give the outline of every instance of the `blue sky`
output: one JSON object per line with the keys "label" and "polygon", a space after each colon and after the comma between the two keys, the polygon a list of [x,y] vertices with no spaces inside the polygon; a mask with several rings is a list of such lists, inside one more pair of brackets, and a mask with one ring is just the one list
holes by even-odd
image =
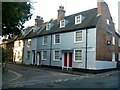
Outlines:
{"label": "blue sky", "polygon": [[[34,13],[31,20],[25,23],[25,27],[34,25],[34,20],[36,17],[36,15],[42,16],[45,22],[50,20],[51,18],[56,19],[57,17],[57,11],[60,5],[63,5],[65,8],[66,13],[64,14],[67,16],[71,14],[72,14],[86,10],[93,8],[96,8],[97,6],[97,0],[30,0],[35,3],[33,4],[34,8],[33,13]],[[108,5],[112,16],[114,21],[116,25],[116,29],[118,28],[118,24],[117,26],[118,20],[118,1],[120,1],[120,0],[104,0]]]}

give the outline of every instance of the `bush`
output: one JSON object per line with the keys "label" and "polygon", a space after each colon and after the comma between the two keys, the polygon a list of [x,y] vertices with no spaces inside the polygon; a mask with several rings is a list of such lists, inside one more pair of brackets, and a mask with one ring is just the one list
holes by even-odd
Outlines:
{"label": "bush", "polygon": [[8,55],[5,49],[3,47],[2,49],[0,48],[2,51],[2,72],[4,72],[6,67],[6,62],[8,61],[7,57],[8,59]]}

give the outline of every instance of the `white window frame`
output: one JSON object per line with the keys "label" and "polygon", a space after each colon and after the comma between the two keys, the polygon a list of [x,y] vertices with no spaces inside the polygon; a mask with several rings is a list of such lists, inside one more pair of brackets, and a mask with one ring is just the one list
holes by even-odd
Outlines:
{"label": "white window frame", "polygon": [[[53,60],[56,61],[60,61],[60,50],[54,50],[53,53]],[[55,59],[55,51],[59,51],[59,59]]]}
{"label": "white window frame", "polygon": [[112,61],[115,61],[115,54],[116,53],[112,52]]}
{"label": "white window frame", "polygon": [[[61,35],[59,34],[55,34],[54,37],[54,44],[60,44],[61,40]],[[56,41],[56,35],[59,35],[59,43],[56,43],[55,39]]]}
{"label": "white window frame", "polygon": [[46,30],[50,30],[50,27],[51,23],[47,23],[46,26]]}
{"label": "white window frame", "polygon": [[[79,16],[75,16],[75,25],[78,24],[82,23],[82,15],[77,15]],[[78,20],[79,17],[80,20]],[[79,22],[78,23],[78,21],[79,21]]]}
{"label": "white window frame", "polygon": [[119,55],[118,61],[120,61],[120,52],[119,54],[118,57]]}
{"label": "white window frame", "polygon": [[[74,52],[74,62],[78,62],[81,63],[83,62],[83,50],[81,49],[75,49]],[[82,51],[82,55],[81,60],[77,61],[79,60],[76,61],[75,58],[75,51],[77,50],[81,50]]]}
{"label": "white window frame", "polygon": [[65,20],[63,19],[64,20],[60,20],[60,28],[66,27],[65,26]]}
{"label": "white window frame", "polygon": [[47,36],[44,36],[42,40],[43,41],[43,45],[47,45],[47,41],[45,44],[45,37],[48,38]]}
{"label": "white window frame", "polygon": [[108,25],[110,24],[110,20],[108,18],[106,21]]}
{"label": "white window frame", "polygon": [[47,60],[47,56],[46,58],[43,58],[43,53],[46,52],[47,54],[47,50],[43,50],[45,51],[42,51],[42,60]]}
{"label": "white window frame", "polygon": [[[32,40],[31,39],[27,39],[27,47],[30,48],[31,46],[31,42]],[[30,42],[30,45],[28,45],[28,42]]]}
{"label": "white window frame", "polygon": [[112,36],[112,44],[115,45],[115,38],[116,37]]}
{"label": "white window frame", "polygon": [[[83,31],[81,30],[82,31],[78,31],[74,32],[74,43],[84,42],[83,41]],[[76,33],[78,32],[82,32],[82,40],[80,41],[76,41]]]}

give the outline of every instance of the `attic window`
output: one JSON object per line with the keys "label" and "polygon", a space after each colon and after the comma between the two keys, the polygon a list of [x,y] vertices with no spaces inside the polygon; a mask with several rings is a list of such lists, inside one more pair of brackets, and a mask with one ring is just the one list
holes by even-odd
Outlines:
{"label": "attic window", "polygon": [[60,23],[60,28],[66,27],[65,26],[65,20],[61,20]]}
{"label": "attic window", "polygon": [[27,43],[27,47],[30,47],[31,45],[31,39],[28,39]]}
{"label": "attic window", "polygon": [[50,25],[52,24],[49,23],[47,24],[46,25],[46,30],[50,30]]}
{"label": "attic window", "polygon": [[75,17],[75,24],[79,24],[82,23],[82,15],[79,15]]}

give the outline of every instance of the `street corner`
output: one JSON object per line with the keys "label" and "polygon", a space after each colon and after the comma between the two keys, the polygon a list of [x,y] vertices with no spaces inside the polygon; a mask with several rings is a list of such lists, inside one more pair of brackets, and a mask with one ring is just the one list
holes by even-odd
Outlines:
{"label": "street corner", "polygon": [[20,79],[23,75],[14,71],[10,70],[7,71],[2,74],[2,81],[3,85],[11,82],[15,80]]}

